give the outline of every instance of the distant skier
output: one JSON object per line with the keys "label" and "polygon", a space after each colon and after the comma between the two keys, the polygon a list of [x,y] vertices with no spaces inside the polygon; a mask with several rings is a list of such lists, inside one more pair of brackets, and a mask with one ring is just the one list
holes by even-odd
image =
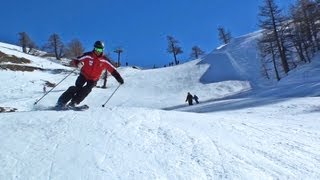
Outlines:
{"label": "distant skier", "polygon": [[101,75],[102,71],[106,69],[106,70],[110,72],[113,77],[121,84],[125,83],[123,79],[113,65],[109,62],[107,57],[103,54],[104,48],[104,43],[101,41],[96,41],[94,44],[94,48],[91,52],[87,52],[73,61],[75,66],[81,69],[80,75],[78,77],[75,83],[75,86],[71,86],[59,97],[56,107],[62,108],[66,106],[69,101],[72,101],[67,105],[73,107],[83,101],[87,95],[91,92],[92,88],[95,86]]}
{"label": "distant skier", "polygon": [[188,102],[189,105],[193,105],[193,96],[189,93],[191,92],[188,92],[185,102],[189,101]]}
{"label": "distant skier", "polygon": [[193,98],[198,105],[199,103],[198,99],[200,99],[195,95],[194,94]]}

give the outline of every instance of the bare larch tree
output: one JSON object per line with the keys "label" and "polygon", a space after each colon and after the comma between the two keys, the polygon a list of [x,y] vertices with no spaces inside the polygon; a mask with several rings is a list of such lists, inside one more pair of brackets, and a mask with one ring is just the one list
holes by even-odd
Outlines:
{"label": "bare larch tree", "polygon": [[218,33],[219,39],[222,43],[227,44],[231,41],[231,37],[232,39],[230,31],[226,31],[225,28],[220,26],[219,28],[218,26]]}
{"label": "bare larch tree", "polygon": [[46,48],[50,53],[54,53],[55,56],[57,60],[60,60],[63,55],[64,51],[64,45],[59,35],[55,33],[53,34],[49,37],[48,42],[45,46],[45,50]]}
{"label": "bare larch tree", "polygon": [[320,50],[320,6],[316,2],[309,0],[298,0],[295,6],[291,6],[291,17],[293,24],[291,40],[295,47],[301,60],[310,62],[311,56],[315,54],[316,51]]}
{"label": "bare larch tree", "polygon": [[[35,47],[36,49],[36,47],[35,43],[34,43],[26,32],[20,32],[19,35],[19,45],[22,47],[22,51],[25,53],[30,53]],[[30,50],[27,50],[28,49]]]}
{"label": "bare larch tree", "polygon": [[197,59],[205,53],[203,50],[201,50],[199,46],[193,46],[192,48],[192,52],[190,56],[192,58],[193,58]]}
{"label": "bare larch tree", "polygon": [[[273,46],[276,48],[270,48],[276,51],[273,53],[279,55],[281,61],[281,65],[283,69],[284,73],[288,73],[290,69],[289,70],[289,66],[287,58],[287,53],[288,49],[285,45],[285,37],[282,30],[283,26],[282,26],[287,19],[281,14],[282,12],[275,3],[274,0],[262,0],[264,1],[264,5],[260,7],[259,18],[260,16],[259,23],[260,28],[266,31],[260,41],[261,43],[265,43]],[[263,47],[268,47],[266,46],[260,46]]]}
{"label": "bare larch tree", "polygon": [[172,53],[174,57],[174,60],[176,65],[180,63],[179,62],[177,59],[177,55],[183,53],[182,49],[178,44],[179,42],[171,36],[167,36],[168,44],[167,52],[170,53]]}
{"label": "bare larch tree", "polygon": [[75,58],[82,55],[83,54],[85,49],[84,48],[81,42],[77,39],[73,39],[72,41],[67,44],[67,46],[65,50],[65,56],[69,58]]}

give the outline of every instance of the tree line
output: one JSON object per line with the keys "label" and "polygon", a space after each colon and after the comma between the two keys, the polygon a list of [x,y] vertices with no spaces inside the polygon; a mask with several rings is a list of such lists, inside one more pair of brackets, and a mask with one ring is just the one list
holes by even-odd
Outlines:
{"label": "tree line", "polygon": [[35,44],[26,32],[21,32],[17,35],[19,35],[19,44],[22,48],[23,53],[34,54],[36,53],[35,49],[41,49],[47,52],[52,54],[57,60],[62,60],[60,59],[64,57],[68,58],[72,58],[80,56],[84,52],[84,48],[82,44],[78,39],[74,39],[70,41],[67,45],[64,44],[61,38],[58,34],[54,33],[53,34],[49,36],[47,43],[40,48]]}
{"label": "tree line", "polygon": [[289,71],[301,64],[310,63],[312,58],[318,50],[320,52],[320,1],[308,0],[297,0],[295,4],[291,5],[287,14],[281,9],[277,5],[274,0],[264,0],[259,12],[259,27],[263,30],[262,35],[258,42],[258,47],[260,51],[260,55],[262,64],[262,73],[269,79],[271,79],[271,73],[274,73],[275,78],[279,81],[283,76],[287,75]]}
{"label": "tree line", "polygon": [[[172,36],[168,35],[167,38],[168,45],[167,50],[168,53],[173,55],[173,62],[170,62],[169,65],[170,66],[176,65],[180,63],[180,62],[177,57],[178,55],[183,53],[182,47],[179,45],[179,41],[177,40]],[[218,30],[218,37],[221,43],[222,42],[224,44],[228,44],[231,40],[231,35],[230,31],[225,30],[225,28],[221,26],[219,26],[217,30]],[[194,45],[191,49],[190,59],[197,59],[205,55],[205,51],[202,50],[198,45]]]}
{"label": "tree line", "polygon": [[[37,53],[36,49],[41,49],[45,51],[53,56],[58,60],[64,57],[69,58],[74,58],[79,56],[83,54],[84,50],[85,50],[81,42],[77,39],[71,40],[68,44],[64,44],[60,36],[56,32],[50,35],[46,44],[39,48],[25,31],[18,33],[19,37],[19,45],[21,46],[24,53],[33,54]],[[173,62],[169,62],[169,66],[178,65],[180,62],[177,56],[183,53],[181,46],[179,45],[179,41],[172,36],[167,35],[167,39],[168,43],[167,52],[173,55]],[[218,30],[219,35],[219,39],[222,43],[226,44],[230,42],[231,36],[230,32],[227,32],[223,27],[219,27]],[[198,45],[194,45],[191,50],[190,59],[198,59],[206,53]],[[118,65],[120,65],[120,55],[124,50],[121,48],[117,48],[114,52],[118,53]],[[127,61],[125,65],[128,65]]]}

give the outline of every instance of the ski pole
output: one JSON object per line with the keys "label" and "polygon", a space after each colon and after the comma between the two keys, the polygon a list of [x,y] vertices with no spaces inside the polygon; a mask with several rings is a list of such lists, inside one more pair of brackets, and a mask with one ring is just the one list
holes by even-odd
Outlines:
{"label": "ski pole", "polygon": [[102,106],[103,107],[105,107],[105,105],[111,98],[115,93],[121,85],[120,83],[118,86],[110,96],[107,100]]}
{"label": "ski pole", "polygon": [[47,92],[39,99],[33,104],[35,105],[49,93],[63,81],[69,76],[77,70],[78,69],[75,69],[72,71],[58,83],[56,84],[58,85],[56,85]]}

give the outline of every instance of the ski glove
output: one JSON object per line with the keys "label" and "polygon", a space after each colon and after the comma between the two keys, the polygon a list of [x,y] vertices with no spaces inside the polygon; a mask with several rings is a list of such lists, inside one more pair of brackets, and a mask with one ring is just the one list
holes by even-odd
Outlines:
{"label": "ski glove", "polygon": [[117,79],[118,82],[122,85],[124,82],[123,78],[119,75],[119,77]]}
{"label": "ski glove", "polygon": [[114,76],[117,81],[121,84],[125,83],[124,82],[124,80],[123,79],[117,71],[112,71],[114,72],[110,74],[113,76]]}

